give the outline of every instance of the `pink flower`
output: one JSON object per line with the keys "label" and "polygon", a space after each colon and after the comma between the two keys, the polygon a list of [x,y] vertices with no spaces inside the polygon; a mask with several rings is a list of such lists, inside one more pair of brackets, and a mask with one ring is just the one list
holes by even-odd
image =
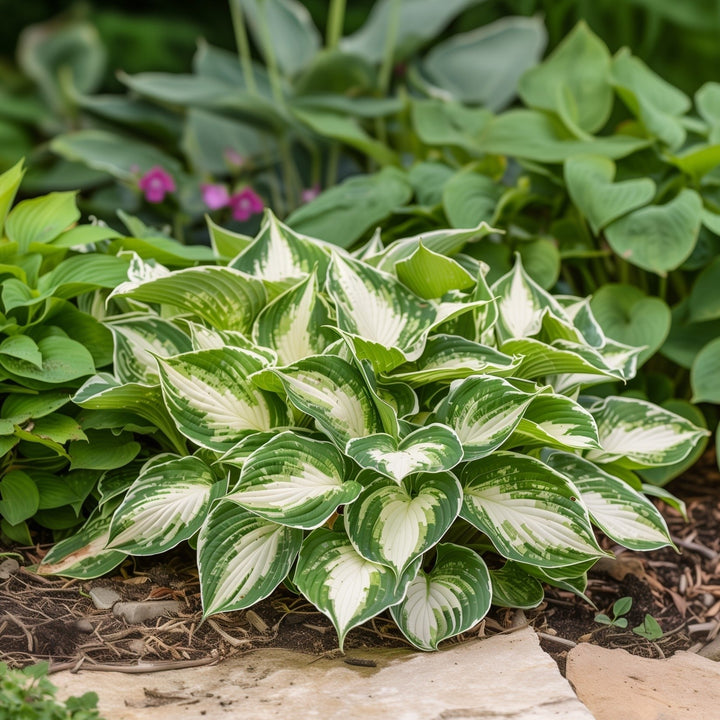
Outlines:
{"label": "pink flower", "polygon": [[232,195],[229,200],[229,204],[232,209],[232,215],[235,220],[244,221],[248,219],[253,215],[262,212],[264,204],[261,198],[250,188],[248,187]]}
{"label": "pink flower", "polygon": [[172,176],[159,166],[154,166],[139,178],[138,184],[139,188],[143,191],[147,202],[157,204],[163,201],[167,193],[175,192],[176,186]]}
{"label": "pink flower", "polygon": [[211,210],[215,210],[227,206],[230,201],[230,196],[227,187],[222,184],[202,184],[201,188],[203,200],[206,206]]}
{"label": "pink flower", "polygon": [[242,167],[245,161],[242,155],[241,156],[238,152],[231,148],[226,148],[224,152],[224,157],[227,164],[232,168],[238,169]]}
{"label": "pink flower", "polygon": [[319,195],[320,191],[320,185],[316,184],[311,187],[302,190],[301,195],[301,201],[304,203],[308,203],[315,199]]}

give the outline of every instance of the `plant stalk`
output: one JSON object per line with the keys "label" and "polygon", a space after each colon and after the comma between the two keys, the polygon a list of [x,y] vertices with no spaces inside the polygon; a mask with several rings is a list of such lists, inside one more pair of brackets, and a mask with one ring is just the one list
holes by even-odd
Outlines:
{"label": "plant stalk", "polygon": [[346,0],[331,0],[329,10],[326,39],[326,43],[327,49],[331,50],[336,49],[343,34],[346,4]]}
{"label": "plant stalk", "polygon": [[230,0],[230,8],[234,33],[238,50],[238,54],[248,92],[253,95],[257,95],[257,87],[255,81],[252,64],[252,58],[243,14],[241,6],[241,0]]}

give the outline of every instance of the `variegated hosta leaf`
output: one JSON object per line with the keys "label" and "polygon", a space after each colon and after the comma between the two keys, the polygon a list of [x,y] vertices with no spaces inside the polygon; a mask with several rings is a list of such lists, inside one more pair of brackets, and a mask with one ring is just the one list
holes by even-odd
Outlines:
{"label": "variegated hosta leaf", "polygon": [[459,513],[462,502],[462,489],[456,477],[451,473],[421,473],[407,478],[399,485],[389,478],[381,478],[369,484],[345,512],[347,532],[354,546],[362,556],[372,561],[391,567],[398,579],[414,560],[439,542]]}
{"label": "variegated hosta leaf", "polygon": [[708,434],[707,430],[698,427],[683,417],[645,401],[631,398],[609,397],[598,402],[588,409],[597,422],[601,450],[590,450],[585,457],[594,462],[607,463],[619,460],[632,467],[651,467],[669,465],[682,461],[693,449],[699,438]]}
{"label": "variegated hosta leaf", "polygon": [[197,445],[220,452],[227,451],[246,435],[289,424],[290,420],[287,409],[277,396],[259,389],[247,376],[263,368],[264,361],[255,354],[229,347],[224,349],[196,351],[166,359],[158,358],[163,395],[169,411],[176,422],[180,432]]}
{"label": "variegated hosta leaf", "polygon": [[459,634],[473,627],[486,615],[490,608],[493,593],[490,575],[483,559],[472,550],[449,543],[437,545],[437,558],[433,570],[427,574],[422,569],[408,587],[406,595],[402,602],[391,608],[391,614],[407,639],[419,649],[429,651],[436,650],[441,641]]}
{"label": "variegated hosta leaf", "polygon": [[[407,583],[413,576],[408,572],[399,584],[393,572],[389,567],[371,562],[359,555],[345,534],[318,527],[306,538],[300,551],[293,581],[303,595],[331,620],[338,634],[339,646],[342,651],[346,634],[352,628],[368,620],[399,601],[403,597]],[[417,564],[410,569],[417,571]]]}
{"label": "variegated hosta leaf", "polygon": [[558,567],[570,565],[604,555],[593,535],[587,510],[581,500],[579,491],[562,475],[534,458],[510,452],[497,452],[491,456],[464,466],[460,477],[464,491],[464,499],[461,516],[486,534],[500,554],[508,559],[543,567]]}
{"label": "variegated hosta leaf", "polygon": [[[372,398],[383,428],[385,432],[389,434],[394,438],[398,438],[400,433],[398,413],[394,404],[383,396],[378,387],[377,377],[370,361],[361,359],[351,351],[352,349],[349,345],[350,354],[349,361],[353,363],[363,377],[366,386]],[[414,400],[417,401],[416,395]],[[406,388],[411,392],[410,388]]]}
{"label": "variegated hosta leaf", "polygon": [[151,555],[166,551],[192,536],[199,530],[213,501],[225,493],[227,483],[223,481],[218,482],[209,467],[196,457],[188,456],[148,467],[137,478],[113,516],[108,547],[135,555]]}
{"label": "variegated hosta leaf", "polygon": [[223,330],[236,330],[244,334],[249,330],[254,319],[266,302],[266,293],[262,281],[231,268],[211,266],[202,266],[178,270],[169,275],[140,283],[124,284],[111,293],[110,297],[124,297],[147,303],[154,303],[171,306],[183,313],[200,318],[216,329]]}
{"label": "variegated hosta leaf", "polygon": [[250,455],[243,466],[238,484],[225,499],[235,502],[263,518],[288,526],[304,529],[313,529],[323,524],[335,511],[337,507],[355,500],[363,487],[353,480],[346,480],[348,469],[345,459],[332,443],[314,440],[286,431],[270,440]]}
{"label": "variegated hosta leaf", "polygon": [[502,607],[529,609],[536,607],[542,602],[544,595],[542,584],[538,579],[526,573],[518,563],[507,561],[502,568],[495,570],[490,570],[492,585],[493,604]]}
{"label": "variegated hosta leaf", "polygon": [[385,348],[396,348],[404,354],[407,360],[414,360],[420,355],[428,331],[437,318],[436,311],[432,304],[423,300],[408,290],[393,276],[335,253],[330,268],[328,279],[328,291],[337,307],[337,322],[339,329]]}
{"label": "variegated hosta leaf", "polygon": [[537,578],[542,583],[573,593],[594,608],[594,603],[584,594],[587,587],[587,571],[597,560],[579,565],[573,565],[566,568],[546,568],[524,564],[520,564],[521,569]]}
{"label": "variegated hosta leaf", "polygon": [[499,317],[498,302],[487,282],[486,277],[489,267],[483,263],[477,277],[476,285],[472,297],[472,301],[486,301],[486,305],[476,308],[473,312],[475,331],[474,339],[483,345],[495,344],[496,340],[495,333],[495,326]]}
{"label": "variegated hosta leaf", "polygon": [[297,280],[311,274],[316,266],[321,279],[325,277],[330,259],[329,250],[325,250],[321,242],[298,233],[279,221],[269,210],[265,216],[259,233],[251,244],[232,260],[229,266],[253,276],[274,283],[290,282],[295,285]]}
{"label": "variegated hosta leaf", "polygon": [[488,375],[480,375],[453,382],[447,400],[438,411],[441,420],[455,431],[463,447],[465,460],[477,459],[490,454],[502,444],[511,435],[534,396],[520,391],[504,379]]}
{"label": "variegated hosta leaf", "polygon": [[543,316],[547,310],[561,318],[566,317],[562,307],[553,297],[526,274],[518,253],[513,269],[494,283],[491,288],[493,295],[498,298],[498,318],[496,329],[500,340],[527,338],[538,334],[541,328]]}
{"label": "variegated hosta leaf", "polygon": [[514,358],[504,354],[495,349],[458,336],[440,334],[429,338],[422,355],[415,363],[398,367],[389,377],[403,380],[415,388],[432,382],[447,381],[465,378],[471,375],[486,374],[509,376],[520,363],[520,358]]}
{"label": "variegated hosta leaf", "polygon": [[159,378],[155,356],[167,357],[193,350],[190,338],[170,321],[150,315],[116,318],[108,324],[114,336],[114,367],[117,378],[124,383],[138,382],[148,384],[159,384]]}
{"label": "variegated hosta leaf", "polygon": [[85,579],[92,579],[107,574],[121,563],[126,557],[126,552],[106,548],[109,539],[111,517],[97,513],[86,522],[82,528],[73,535],[55,544],[45,556],[38,568],[38,574],[57,575]]}
{"label": "variegated hosta leaf", "polygon": [[318,295],[316,275],[313,273],[294,287],[282,294],[264,308],[256,320],[253,330],[253,338],[260,345],[272,349],[277,355],[279,364],[287,365],[311,355],[320,354],[330,342],[327,331],[322,327],[328,323],[329,312]]}
{"label": "variegated hosta leaf", "polygon": [[574,344],[570,347],[557,340],[553,346],[532,338],[508,340],[502,344],[501,349],[504,354],[521,356],[522,360],[515,370],[515,376],[531,379],[561,374],[580,374],[598,376],[600,380],[609,379],[622,379],[621,373],[608,367],[599,352],[591,348]]}
{"label": "variegated hosta leaf", "polygon": [[548,465],[572,480],[588,510],[593,521],[606,535],[616,542],[632,550],[652,550],[672,544],[666,524],[662,516],[652,503],[621,480],[605,472],[589,461],[565,452],[553,451],[543,454],[543,460]]}
{"label": "variegated hosta leaf", "polygon": [[399,280],[414,293],[420,297],[427,299],[440,298],[452,290],[468,290],[474,287],[475,283],[474,277],[455,261],[446,255],[436,253],[425,247],[421,240],[418,246],[408,258],[398,261],[394,269]]}
{"label": "variegated hosta leaf", "polygon": [[112,410],[132,412],[149,421],[164,433],[171,442],[175,450],[183,455],[186,451],[186,440],[178,431],[174,421],[166,409],[159,386],[150,386],[137,383],[119,384],[110,374],[102,373],[88,379],[73,397],[73,402],[81,407],[98,410]]}
{"label": "variegated hosta leaf", "polygon": [[277,365],[277,354],[269,348],[258,346],[238,331],[212,329],[197,323],[186,321],[185,325],[189,328],[192,340],[192,350],[220,349],[228,346],[244,350],[259,356],[268,364]]}
{"label": "variegated hosta leaf", "polygon": [[524,436],[536,444],[582,449],[598,448],[598,432],[594,418],[587,410],[567,396],[554,394],[541,393],[535,396],[525,412],[516,432],[519,436]]}
{"label": "variegated hosta leaf", "polygon": [[555,298],[563,307],[566,315],[573,325],[580,333],[584,341],[591,346],[597,348],[602,348],[608,340],[591,310],[589,298],[582,298],[565,296]]}
{"label": "variegated hosta leaf", "polygon": [[362,467],[372,469],[400,483],[403,478],[412,473],[421,471],[433,473],[451,469],[463,459],[463,449],[455,432],[446,426],[436,423],[419,428],[399,441],[387,434],[378,434],[349,440],[345,452]]}
{"label": "variegated hosta leaf", "polygon": [[234,446],[222,455],[217,462],[226,465],[230,465],[237,468],[242,468],[250,455],[273,438],[277,436],[277,430],[248,435],[243,438]]}
{"label": "variegated hosta leaf", "polygon": [[312,356],[286,367],[274,371],[281,381],[290,400],[298,409],[314,418],[318,426],[343,450],[350,439],[380,432],[383,428],[377,409],[361,372],[353,365],[338,357],[326,356]]}
{"label": "variegated hosta leaf", "polygon": [[237,610],[251,606],[269,595],[286,577],[299,551],[302,541],[302,531],[266,520],[233,503],[222,500],[214,507],[203,524],[198,537],[198,566],[204,617],[217,613]]}
{"label": "variegated hosta leaf", "polygon": [[397,418],[403,418],[414,415],[419,412],[420,409],[418,396],[409,384],[402,382],[384,382],[375,388],[375,393],[378,395],[379,399],[391,407],[394,413]]}

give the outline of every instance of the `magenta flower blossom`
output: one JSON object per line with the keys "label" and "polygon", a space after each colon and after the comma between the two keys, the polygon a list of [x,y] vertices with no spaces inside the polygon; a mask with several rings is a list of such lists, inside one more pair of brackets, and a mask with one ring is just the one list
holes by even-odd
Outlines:
{"label": "magenta flower blossom", "polygon": [[164,199],[166,194],[175,192],[176,186],[172,176],[160,166],[154,166],[139,178],[138,184],[139,188],[143,191],[146,201],[154,204],[161,203]]}
{"label": "magenta flower blossom", "polygon": [[303,189],[301,193],[301,201],[304,203],[308,203],[315,199],[319,195],[320,191],[320,187],[317,183],[311,187]]}
{"label": "magenta flower blossom", "polygon": [[227,206],[230,201],[230,196],[227,187],[222,184],[203,184],[201,187],[203,201],[210,210],[215,210]]}
{"label": "magenta flower blossom", "polygon": [[232,215],[235,220],[244,221],[248,219],[253,215],[262,212],[264,204],[261,198],[250,188],[248,187],[232,195],[229,200],[229,204],[232,209]]}

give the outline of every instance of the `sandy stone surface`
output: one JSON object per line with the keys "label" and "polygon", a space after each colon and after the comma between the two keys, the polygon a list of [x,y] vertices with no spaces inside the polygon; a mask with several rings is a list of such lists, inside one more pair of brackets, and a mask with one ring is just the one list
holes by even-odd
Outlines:
{"label": "sandy stone surface", "polygon": [[[401,649],[353,650],[344,658],[316,657],[278,649],[258,650],[215,665],[145,674],[81,671],[75,674],[66,671],[51,677],[60,688],[61,697],[93,690],[100,696],[99,708],[107,720],[206,720],[241,717],[256,720],[279,718],[365,720],[476,720],[480,718],[501,718],[505,720],[592,720],[592,716],[579,701],[549,655],[541,651],[535,632],[528,628],[516,632],[454,646],[432,654]],[[375,666],[348,664],[347,660],[372,662]]]}
{"label": "sandy stone surface", "polygon": [[574,687],[579,697],[598,720],[713,720],[720,717],[720,664],[692,653],[680,652],[665,661],[634,656],[621,649],[611,650],[584,643],[572,649],[567,656],[567,677]]}

